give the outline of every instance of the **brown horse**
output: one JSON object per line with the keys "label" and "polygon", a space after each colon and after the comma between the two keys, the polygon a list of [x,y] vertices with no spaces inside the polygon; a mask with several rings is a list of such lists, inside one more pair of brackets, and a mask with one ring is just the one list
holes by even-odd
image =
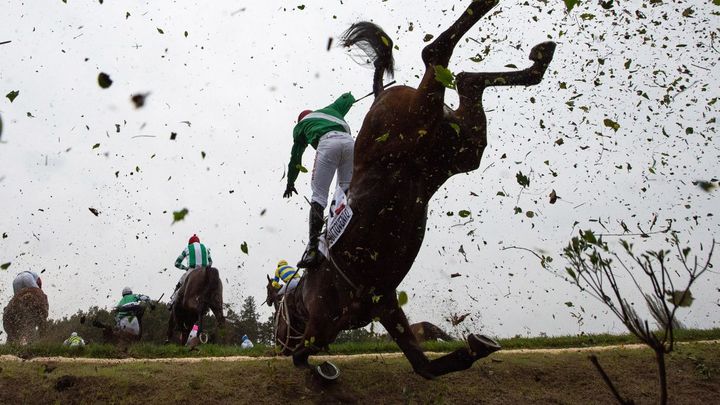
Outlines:
{"label": "brown horse", "polygon": [[223,325],[225,320],[223,313],[222,283],[217,269],[213,267],[209,267],[194,270],[188,277],[177,296],[172,308],[168,326],[166,342],[171,342],[177,330],[181,331],[180,344],[186,344],[193,325],[198,324],[199,328],[198,333],[203,333],[203,319],[208,309],[212,310],[219,325]]}
{"label": "brown horse", "polygon": [[433,195],[446,180],[456,174],[478,169],[486,144],[486,119],[482,103],[483,91],[489,86],[534,85],[540,82],[554,54],[555,44],[549,41],[535,46],[530,52],[531,67],[515,72],[485,73],[459,73],[456,78],[459,106],[454,112],[444,105],[445,86],[436,79],[436,72],[447,67],[454,48],[463,35],[497,4],[497,0],[475,0],[453,24],[422,50],[426,70],[417,89],[406,86],[396,86],[383,90],[383,73],[392,73],[392,40],[375,24],[364,22],[355,24],[343,35],[344,46],[357,45],[368,52],[374,63],[375,71],[373,87],[376,98],[365,118],[355,145],[354,172],[348,195],[354,215],[343,235],[333,246],[324,262],[304,274],[304,286],[293,291],[307,314],[300,339],[287,339],[291,331],[275,338],[294,341],[292,353],[295,366],[311,368],[308,358],[333,341],[341,330],[362,327],[377,318],[400,347],[418,374],[429,378],[469,368],[477,360],[499,349],[499,345],[489,338],[472,334],[466,339],[469,346],[430,361],[422,351],[397,300],[396,289],[410,269],[422,244],[426,227],[428,203]]}
{"label": "brown horse", "polygon": [[34,342],[44,331],[48,315],[49,306],[47,297],[40,288],[24,288],[13,297],[5,308],[3,314],[3,326],[7,335],[7,344],[21,344],[23,345]]}

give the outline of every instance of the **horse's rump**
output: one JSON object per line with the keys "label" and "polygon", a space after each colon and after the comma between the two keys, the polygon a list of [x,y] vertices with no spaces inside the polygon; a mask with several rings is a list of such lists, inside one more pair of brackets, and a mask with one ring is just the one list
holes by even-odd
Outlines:
{"label": "horse's rump", "polygon": [[26,342],[36,337],[44,326],[48,316],[49,306],[47,297],[40,288],[24,288],[13,297],[5,308],[3,314],[3,325],[8,337],[8,343],[19,342]]}
{"label": "horse's rump", "polygon": [[433,340],[454,341],[455,339],[449,335],[437,326],[429,322],[423,321],[424,322],[415,323],[410,325],[410,328],[413,334],[416,338],[418,342],[428,341]]}

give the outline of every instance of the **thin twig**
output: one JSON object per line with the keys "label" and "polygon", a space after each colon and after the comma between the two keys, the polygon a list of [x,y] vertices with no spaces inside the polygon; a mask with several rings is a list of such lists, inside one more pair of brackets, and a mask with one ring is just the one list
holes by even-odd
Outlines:
{"label": "thin twig", "polygon": [[154,135],[137,135],[135,136],[130,137],[132,138],[149,137],[157,137]]}
{"label": "thin twig", "polygon": [[588,357],[600,374],[602,378],[611,391],[613,395],[620,404],[625,405],[634,405],[634,401],[630,399],[627,400],[623,399],[608,376],[603,369],[595,355],[592,355]]}
{"label": "thin twig", "polygon": [[9,40],[7,41],[0,42],[0,45],[4,45],[5,44],[10,43],[13,41]]}

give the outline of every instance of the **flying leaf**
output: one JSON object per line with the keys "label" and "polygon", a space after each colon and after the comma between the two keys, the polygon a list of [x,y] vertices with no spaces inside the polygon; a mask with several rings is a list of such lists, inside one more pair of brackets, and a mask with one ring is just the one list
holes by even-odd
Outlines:
{"label": "flying leaf", "polygon": [[295,166],[297,168],[299,172],[306,173],[308,172],[308,169],[303,166],[299,164]]}
{"label": "flying leaf", "polygon": [[91,207],[89,208],[88,208],[91,213],[97,217],[98,216],[100,212],[96,209]]}
{"label": "flying leaf", "polygon": [[595,15],[590,13],[584,13],[580,15],[581,19],[585,21],[594,19],[595,17]]}
{"label": "flying leaf", "polygon": [[682,307],[690,307],[694,299],[690,290],[681,291],[679,290],[675,290],[671,292],[667,292],[668,297],[667,301],[677,306]]}
{"label": "flying leaf", "polygon": [[461,218],[465,218],[471,215],[471,212],[467,210],[460,210],[458,213],[458,214]]}
{"label": "flying leaf", "polygon": [[523,175],[521,171],[519,171],[516,175],[516,179],[519,185],[521,185],[523,187],[529,187],[530,183],[530,181],[528,177],[524,175]]}
{"label": "flying leaf", "polygon": [[579,3],[579,0],[564,0],[568,13],[569,12]]}
{"label": "flying leaf", "polygon": [[605,118],[603,122],[605,126],[611,128],[616,132],[617,132],[620,127],[620,125],[616,122],[608,118]]}
{"label": "flying leaf", "polygon": [[508,64],[504,66],[507,68],[517,69],[517,66],[514,64]]}
{"label": "flying leaf", "polygon": [[404,306],[408,301],[408,296],[406,292],[404,291],[400,291],[398,295],[398,305],[400,306]]}
{"label": "flying leaf", "polygon": [[161,28],[157,28],[158,33],[163,34],[164,34],[164,32]]}
{"label": "flying leaf", "polygon": [[431,34],[425,34],[424,39],[423,37],[423,42],[428,42],[430,41],[435,37]]}
{"label": "flying leaf", "polygon": [[173,212],[173,224],[176,222],[184,220],[185,217],[188,213],[189,212],[187,208],[183,208],[182,210]]}
{"label": "flying leaf", "polygon": [[96,149],[97,148],[100,146],[100,143],[97,143],[93,145],[92,149]]}
{"label": "flying leaf", "polygon": [[444,86],[451,89],[455,89],[455,77],[453,73],[448,69],[444,67],[439,65],[434,66],[435,75],[435,79],[440,82]]}
{"label": "flying leaf", "polygon": [[296,7],[300,10],[304,10],[305,9],[305,5],[299,5]]}
{"label": "flying leaf", "polygon": [[108,74],[107,74],[103,72],[99,73],[98,78],[97,78],[99,86],[104,89],[109,88],[112,84],[113,82]]}
{"label": "flying leaf", "polygon": [[385,142],[389,137],[389,132],[386,132],[386,133],[376,138],[375,139],[376,142]]}
{"label": "flying leaf", "polygon": [[19,91],[17,90],[13,90],[15,91],[11,91],[5,96],[10,100],[11,104],[19,94]]}
{"label": "flying leaf", "polygon": [[8,262],[6,263],[5,263],[1,265],[0,266],[0,270],[6,270],[10,267],[11,263],[12,262]]}
{"label": "flying leaf", "polygon": [[246,242],[244,241],[241,245],[240,247],[242,252],[246,254],[247,256],[248,252],[248,247]]}
{"label": "flying leaf", "polygon": [[536,214],[532,211],[528,211],[527,210],[526,215],[529,218],[533,218],[535,215]]}
{"label": "flying leaf", "polygon": [[549,196],[550,200],[550,204],[554,204],[556,202],[557,198],[556,191],[553,189],[550,194]]}
{"label": "flying leaf", "polygon": [[460,135],[460,127],[457,123],[451,122],[448,124],[455,130],[456,134]]}

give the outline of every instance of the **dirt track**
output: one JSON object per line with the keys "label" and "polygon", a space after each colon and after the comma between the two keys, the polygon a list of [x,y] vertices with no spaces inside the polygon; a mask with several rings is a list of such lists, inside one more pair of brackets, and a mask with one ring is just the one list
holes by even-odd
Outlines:
{"label": "dirt track", "polygon": [[[0,355],[0,362],[10,361],[25,362],[37,362],[41,363],[54,362],[97,364],[157,363],[194,363],[206,361],[223,362],[243,362],[275,360],[280,361],[290,361],[290,357],[274,356],[270,357],[262,356],[240,356],[206,357],[162,358],[128,358],[118,359],[71,357],[35,357],[27,359],[12,355]],[[536,349],[516,349],[502,350],[497,353],[506,354],[524,354],[528,353],[549,354],[555,354],[573,352],[596,352],[620,349],[633,350],[648,348],[643,344],[629,344],[625,345],[598,346],[578,348]],[[334,355],[312,356],[319,360],[341,360],[387,358],[399,358],[405,355],[397,353],[378,353],[347,355]],[[692,342],[699,344],[719,344],[720,340]],[[425,352],[430,357],[438,357],[445,353],[433,352]],[[677,345],[687,344],[678,341]]]}

